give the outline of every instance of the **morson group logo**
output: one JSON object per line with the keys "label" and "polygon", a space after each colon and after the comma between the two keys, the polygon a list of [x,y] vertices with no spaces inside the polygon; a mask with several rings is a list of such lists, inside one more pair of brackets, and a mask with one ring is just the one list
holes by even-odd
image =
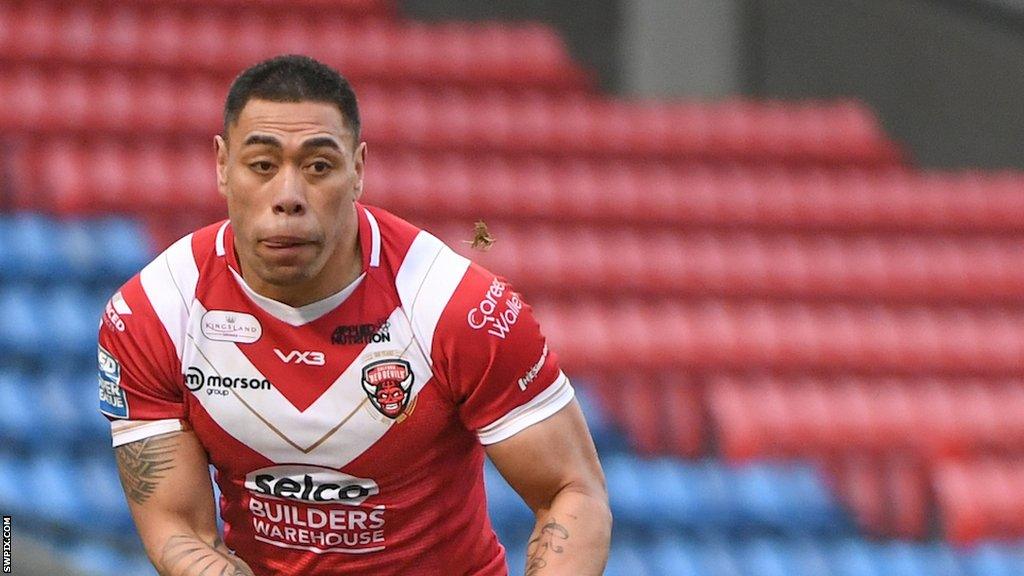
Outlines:
{"label": "morson group logo", "polygon": [[249,389],[268,390],[273,386],[267,379],[239,377],[221,376],[216,374],[208,376],[200,369],[194,366],[190,366],[183,375],[184,384],[191,392],[198,392],[205,387],[207,395],[215,395],[226,396],[229,389]]}
{"label": "morson group logo", "polygon": [[414,375],[409,362],[399,359],[385,359],[368,363],[362,370],[362,385],[373,406],[383,415],[393,420],[399,417],[408,405],[414,380]]}

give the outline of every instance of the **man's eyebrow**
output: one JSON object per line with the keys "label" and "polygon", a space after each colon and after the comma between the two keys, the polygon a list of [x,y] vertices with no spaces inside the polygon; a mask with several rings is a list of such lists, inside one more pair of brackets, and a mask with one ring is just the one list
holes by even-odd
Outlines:
{"label": "man's eyebrow", "polygon": [[281,142],[276,138],[272,136],[260,134],[254,134],[247,137],[243,143],[243,146],[254,145],[265,145],[278,148],[283,148]]}
{"label": "man's eyebrow", "polygon": [[309,149],[323,147],[328,147],[340,152],[341,148],[337,141],[333,138],[325,136],[317,137],[311,138],[303,142],[301,146],[304,149]]}

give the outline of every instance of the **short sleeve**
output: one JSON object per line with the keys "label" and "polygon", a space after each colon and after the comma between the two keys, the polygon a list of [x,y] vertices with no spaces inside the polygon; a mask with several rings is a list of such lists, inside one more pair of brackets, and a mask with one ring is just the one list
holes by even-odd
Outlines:
{"label": "short sleeve", "polygon": [[137,276],[124,285],[106,304],[99,327],[97,357],[98,365],[99,407],[101,412],[111,420],[115,446],[151,435],[181,428],[180,420],[187,418],[178,360],[173,345],[147,299]]}
{"label": "short sleeve", "polygon": [[467,428],[476,431],[483,445],[499,442],[552,415],[573,400],[573,389],[558,365],[557,355],[545,338],[531,308],[508,282],[472,263],[440,318],[433,347],[435,363],[450,388],[461,419]]}

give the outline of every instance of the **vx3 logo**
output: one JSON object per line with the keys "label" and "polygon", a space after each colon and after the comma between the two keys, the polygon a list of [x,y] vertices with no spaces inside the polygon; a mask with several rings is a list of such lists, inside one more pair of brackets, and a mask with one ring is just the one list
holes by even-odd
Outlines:
{"label": "vx3 logo", "polygon": [[317,351],[302,351],[294,350],[287,353],[283,352],[275,347],[274,351],[278,358],[284,363],[305,364],[315,366],[321,366],[325,365],[325,354]]}

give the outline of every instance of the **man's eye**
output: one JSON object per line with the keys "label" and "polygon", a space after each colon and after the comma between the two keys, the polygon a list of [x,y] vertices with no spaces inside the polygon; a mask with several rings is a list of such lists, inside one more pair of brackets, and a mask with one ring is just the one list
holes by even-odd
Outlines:
{"label": "man's eye", "polygon": [[258,161],[251,164],[250,165],[252,169],[258,172],[262,173],[271,171],[273,167],[272,163],[268,161]]}
{"label": "man's eye", "polygon": [[318,161],[311,164],[312,170],[317,174],[322,174],[330,170],[331,166],[330,164],[324,161]]}

